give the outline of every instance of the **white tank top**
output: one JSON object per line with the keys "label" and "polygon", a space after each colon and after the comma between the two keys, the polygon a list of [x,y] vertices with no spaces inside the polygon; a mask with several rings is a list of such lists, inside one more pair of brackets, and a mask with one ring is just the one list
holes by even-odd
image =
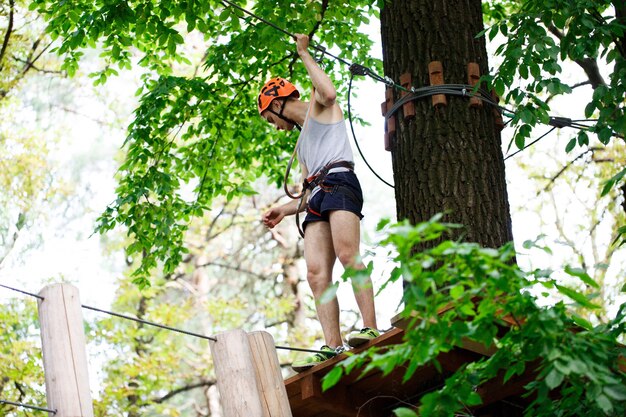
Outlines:
{"label": "white tank top", "polygon": [[[299,161],[306,167],[309,176],[316,174],[321,168],[330,163],[341,161],[353,162],[353,154],[348,139],[345,120],[330,124],[321,123],[309,116],[301,133],[298,144],[297,151]],[[346,171],[349,169],[342,167],[334,168],[329,172],[339,172]]]}

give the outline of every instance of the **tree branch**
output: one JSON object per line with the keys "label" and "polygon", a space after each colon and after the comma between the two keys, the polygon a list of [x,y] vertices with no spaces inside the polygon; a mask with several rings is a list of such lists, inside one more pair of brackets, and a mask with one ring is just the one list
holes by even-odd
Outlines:
{"label": "tree branch", "polygon": [[[573,90],[579,87],[591,84],[591,81],[588,80],[583,82],[577,83],[570,87]],[[547,104],[557,95],[553,94],[550,94],[548,98],[545,101],[546,105]]]}
{"label": "tree branch", "polygon": [[[583,70],[586,74],[590,82],[593,89],[595,89],[601,85],[607,85],[600,73],[598,65],[596,60],[591,58],[583,58],[574,60]],[[553,25],[547,25],[548,30],[560,40],[564,39],[564,34],[557,28]]]}
{"label": "tree branch", "polygon": [[[626,3],[622,0],[613,0],[612,3],[614,7],[617,21],[623,26],[626,26]],[[626,31],[621,38],[616,39],[616,44],[623,58],[626,59]]]}
{"label": "tree branch", "polygon": [[215,384],[217,382],[213,380],[204,380],[196,383],[189,384],[173,390],[161,397],[151,400],[151,403],[155,403],[160,404],[179,394],[195,389],[203,387],[209,387]]}
{"label": "tree branch", "polygon": [[5,54],[8,47],[9,41],[12,33],[14,20],[14,7],[15,5],[14,0],[9,0],[10,9],[7,28],[0,51],[0,71],[3,69],[2,62]]}
{"label": "tree branch", "polygon": [[267,281],[268,277],[267,276],[257,273],[247,269],[245,269],[239,266],[234,266],[217,262],[208,262],[203,264],[197,265],[197,268],[209,267],[210,266],[218,267],[248,274]]}
{"label": "tree branch", "polygon": [[554,184],[557,178],[560,176],[568,169],[578,160],[580,159],[588,153],[598,150],[598,148],[590,148],[579,155],[564,166],[553,176],[549,178],[549,183],[545,186],[543,190],[537,192],[536,197],[543,193],[549,191]]}

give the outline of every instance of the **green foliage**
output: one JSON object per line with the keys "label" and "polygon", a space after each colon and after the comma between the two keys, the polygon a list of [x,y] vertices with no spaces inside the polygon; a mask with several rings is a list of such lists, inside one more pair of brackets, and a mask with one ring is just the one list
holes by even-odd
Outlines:
{"label": "green foliage", "polygon": [[[280,32],[219,1],[158,1],[60,2],[45,0],[35,0],[29,6],[47,19],[49,35],[61,42],[56,51],[64,57],[63,68],[71,75],[77,71],[84,48],[100,47],[103,68],[92,74],[96,83],[102,83],[119,69],[128,69],[136,64],[145,70],[144,84],[138,93],[142,95],[125,146],[127,156],[119,175],[118,199],[100,216],[98,230],[104,232],[118,226],[125,227],[134,242],[128,247],[128,255],[141,259],[141,265],[135,272],[136,284],[148,285],[148,272],[160,266],[167,275],[180,263],[184,251],[182,243],[191,218],[202,216],[210,207],[215,196],[231,197],[254,193],[253,180],[264,175],[278,184],[295,139],[275,132],[258,116],[255,100],[261,85],[272,75],[290,78],[303,88],[303,95],[309,86],[304,69],[297,61],[293,42]],[[314,41],[329,48],[341,48],[343,58],[371,66],[380,65],[366,56],[372,43],[368,36],[353,30],[378,12],[367,0],[352,1],[349,7],[331,1],[323,10],[319,4],[281,0],[243,5],[264,18],[283,26],[291,32],[314,33]],[[345,76],[349,70],[327,60],[327,70],[335,76]],[[203,72],[199,73],[193,50],[206,50],[202,59]],[[338,82],[342,93],[347,88]]]}
{"label": "green foliage", "polygon": [[39,19],[36,13],[27,10],[28,2],[23,0],[14,0],[10,2],[3,1],[0,5],[0,31],[2,35],[0,39],[0,102],[9,96],[19,85],[22,80],[36,69],[54,71],[57,67],[53,61],[44,57],[44,53],[48,46],[49,38],[45,36],[45,29],[41,19]]}
{"label": "green foliage", "polygon": [[[36,302],[32,300],[25,300],[21,298],[12,298],[1,302],[0,311],[0,399],[45,407],[46,402],[42,358],[39,336],[37,316]],[[22,415],[23,410],[10,405],[0,404],[0,414],[4,416],[13,416]]]}
{"label": "green foliage", "polygon": [[[425,365],[433,365],[442,370],[440,354],[451,351],[469,341],[498,348],[494,354],[463,365],[455,372],[447,373],[444,387],[421,397],[419,416],[452,416],[483,402],[475,389],[500,375],[507,381],[531,369],[538,373],[535,379],[525,387],[533,400],[524,413],[529,416],[623,415],[626,410],[626,374],[617,367],[626,350],[616,340],[626,332],[626,304],[622,305],[615,317],[607,322],[594,325],[570,313],[568,304],[561,302],[549,307],[540,307],[532,293],[541,288],[558,291],[576,307],[596,308],[591,299],[578,291],[557,283],[549,271],[540,270],[524,273],[514,263],[515,252],[511,244],[498,249],[480,248],[477,244],[444,241],[425,251],[416,253],[413,249],[417,244],[437,239],[446,233],[447,226],[437,223],[437,217],[415,226],[404,223],[384,226],[388,235],[383,241],[395,258],[397,265],[391,274],[390,281],[403,279],[405,283],[403,318],[409,321],[403,342],[384,349],[374,349],[350,357],[331,372],[323,382],[325,390],[338,381],[342,375],[357,370],[364,373],[376,369],[386,375],[399,367],[405,367],[405,383]],[[583,269],[567,266],[564,272],[592,287],[598,286]],[[401,410],[396,415],[413,415],[411,410]]]}
{"label": "green foliage", "polygon": [[[592,129],[602,143],[607,144],[614,134],[624,135],[626,131],[626,115],[622,99],[626,92],[626,51],[623,44],[626,26],[615,17],[611,0],[594,1],[584,0],[569,1],[561,0],[540,1],[528,0],[523,2],[486,2],[483,9],[486,17],[494,23],[485,32],[492,41],[498,33],[506,37],[506,42],[500,45],[495,53],[503,59],[497,73],[490,79],[497,92],[505,97],[506,101],[517,106],[517,113],[513,121],[526,123],[533,126],[539,122],[544,122],[549,108],[542,96],[547,94],[551,96],[571,93],[572,88],[560,79],[563,72],[562,64],[566,61],[576,62],[580,65],[592,65],[601,59],[614,68],[606,85],[603,80],[590,79],[594,89],[593,97],[584,109],[587,119],[595,116],[599,118]],[[584,136],[578,136],[580,146],[588,144]],[[518,146],[524,141],[517,139]],[[515,83],[521,79],[523,84]]]}

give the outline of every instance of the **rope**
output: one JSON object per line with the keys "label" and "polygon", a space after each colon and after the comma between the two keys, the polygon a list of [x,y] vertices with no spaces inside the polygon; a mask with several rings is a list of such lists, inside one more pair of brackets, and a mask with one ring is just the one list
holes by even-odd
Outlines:
{"label": "rope", "polygon": [[41,300],[42,300],[44,299],[45,298],[36,294],[32,293],[22,290],[18,289],[2,284],[0,284],[0,288],[1,287],[17,292],[37,298]]}
{"label": "rope", "polygon": [[275,348],[278,349],[294,351],[306,352],[315,353],[328,353],[328,351],[314,350],[315,349],[296,348],[287,346],[283,346],[275,345]]}
{"label": "rope", "polygon": [[[133,321],[152,326],[184,334],[189,335],[208,340],[217,341],[215,337],[206,336],[188,331],[179,329],[164,325],[133,317],[118,313],[113,312],[98,308],[86,305],[81,305],[81,307],[90,310],[111,315]],[[0,288],[1,287],[37,298],[44,301],[44,297],[22,290],[15,288],[2,284],[0,284]]]}
{"label": "rope", "polygon": [[89,306],[85,305],[81,305],[81,307],[90,310],[111,315],[144,324],[188,335],[196,337],[203,339],[217,342],[217,339],[214,337],[203,335],[196,333],[184,330],[179,329],[164,325],[125,315]]}
{"label": "rope", "polygon": [[54,409],[50,409],[42,407],[36,406],[5,400],[0,399],[0,404],[4,404],[11,405],[24,408],[47,412],[54,414],[56,414],[58,410]]}
{"label": "rope", "polygon": [[[308,46],[320,52],[322,56],[326,55],[351,68],[351,72],[353,67],[358,69],[361,73],[360,75],[367,75],[375,80],[386,84],[387,85],[403,91],[410,91],[400,85],[396,84],[393,80],[388,77],[382,77],[369,68],[358,64],[354,64],[338,56],[331,54],[322,46],[311,43]],[[294,39],[296,39],[296,35],[263,18],[228,0],[222,0],[222,3],[226,6],[231,6],[261,22]]]}
{"label": "rope", "polygon": [[348,114],[349,123],[353,138],[358,151],[361,157],[366,165],[375,176],[382,182],[391,188],[395,188],[394,186],[382,178],[370,165],[364,155],[357,140],[353,124],[351,109],[351,94],[352,84],[355,73],[351,71],[351,76],[349,81],[348,92],[348,98],[347,102]]}
{"label": "rope", "polygon": [[[461,85],[461,92],[455,89],[447,90],[446,87],[456,87],[460,85],[452,85],[454,84],[427,87],[423,87],[419,89],[412,88],[410,90],[394,82],[390,77],[378,75],[369,68],[359,64],[351,63],[344,59],[328,52],[324,47],[312,43],[308,45],[322,54],[320,60],[325,54],[349,67],[352,75],[366,75],[377,81],[381,82],[390,87],[406,92],[411,92],[415,95],[407,95],[397,102],[392,109],[394,111],[389,111],[385,118],[385,124],[390,116],[394,114],[400,106],[400,102],[404,103],[409,100],[413,100],[427,96],[438,94],[443,94],[468,96],[467,91],[473,92],[474,87],[469,85]],[[294,34],[234,3],[228,0],[222,0],[223,5],[233,7],[265,24],[294,39],[296,39]],[[478,90],[480,94],[470,94],[470,96],[476,97],[496,107],[502,114],[508,117],[513,117],[514,112],[500,105],[492,99],[488,93],[486,96],[482,90]],[[367,166],[377,178],[390,187],[395,187],[383,179],[373,170],[363,155],[357,141],[352,124],[352,119],[350,116],[350,124],[357,148]],[[574,128],[587,130],[591,127],[577,122],[579,121],[593,121],[593,119],[576,120],[566,119],[570,122],[565,126]],[[623,139],[624,135],[612,131],[612,135]],[[546,133],[538,139],[530,144],[529,146],[546,136]],[[518,153],[517,152],[504,159],[505,160]],[[552,132],[555,129],[551,129],[548,133]],[[352,82],[352,76],[350,82],[350,87]],[[348,106],[349,114],[351,108]],[[290,192],[286,193],[291,197]]]}
{"label": "rope", "polygon": [[538,138],[527,145],[521,149],[518,150],[512,154],[504,158],[504,162],[505,161],[510,158],[525,150],[536,143],[543,138],[554,131],[557,127],[552,127],[552,128]]}
{"label": "rope", "polygon": [[[208,336],[156,323],[126,315],[109,311],[102,309],[86,305],[81,305],[82,308],[133,321],[159,328],[176,332],[216,342],[218,341],[216,337]],[[275,345],[276,349],[295,351],[313,353],[329,353],[319,350],[293,347],[287,346]],[[15,403],[4,400],[0,400],[0,403],[4,403],[12,405],[35,409],[36,410],[51,412],[56,414],[57,411],[39,407],[26,405],[27,404]],[[42,300],[45,298],[38,295],[2,284],[0,286],[13,291],[19,292]],[[382,330],[381,333],[385,333],[391,329]]]}

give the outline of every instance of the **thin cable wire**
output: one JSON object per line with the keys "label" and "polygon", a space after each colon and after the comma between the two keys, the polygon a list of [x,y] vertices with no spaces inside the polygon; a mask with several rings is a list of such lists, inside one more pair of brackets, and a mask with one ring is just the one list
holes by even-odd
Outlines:
{"label": "thin cable wire", "polygon": [[36,406],[5,400],[0,399],[0,404],[5,404],[25,408],[57,414],[57,409],[50,409],[42,407]]}
{"label": "thin cable wire", "polygon": [[42,296],[32,293],[22,290],[8,286],[9,285],[0,284],[0,288],[1,287],[17,292],[37,298],[41,300],[45,299]]}
{"label": "thin cable wire", "polygon": [[[114,312],[83,304],[82,308],[106,314],[155,327],[180,333],[200,338],[217,342],[218,341],[216,337],[208,336],[172,327],[156,323],[130,316]],[[310,349],[298,348],[283,346],[276,346],[277,349],[290,350],[315,353],[324,353],[323,351]],[[42,300],[45,298],[38,295],[2,284],[0,286],[10,290],[25,294]],[[44,409],[44,411],[50,411],[45,409]]]}
{"label": "thin cable wire", "polygon": [[[310,43],[309,46],[322,54],[328,56],[349,67],[357,66],[362,69],[362,75],[367,75],[376,80],[403,91],[408,91],[407,89],[388,78],[379,75],[369,68],[358,64],[353,64],[346,60],[329,52],[322,46]],[[231,6],[269,26],[294,39],[296,39],[296,35],[267,20],[232,2],[228,0],[222,0],[222,3],[228,6]]]}
{"label": "thin cable wire", "polygon": [[214,337],[203,335],[197,333],[191,332],[152,322],[141,319],[134,317],[121,314],[85,305],[81,305],[81,307],[90,310],[111,315],[133,321],[152,326],[188,335],[196,337],[207,340],[211,340],[217,342],[217,339]]}
{"label": "thin cable wire", "polygon": [[275,345],[275,349],[287,350],[304,352],[317,353],[321,353],[328,354],[328,351],[315,350],[313,349],[297,348],[286,346]]}
{"label": "thin cable wire", "polygon": [[391,188],[395,188],[394,186],[382,178],[370,165],[364,155],[357,140],[353,125],[352,115],[351,110],[351,92],[354,75],[352,73],[349,81],[348,94],[348,99],[347,103],[349,123],[353,138],[358,151],[361,157],[366,165],[375,176],[382,182]]}
{"label": "thin cable wire", "polygon": [[[330,53],[324,47],[313,44],[308,45],[325,55],[326,55],[348,66],[353,74],[358,73],[358,75],[367,75],[374,79],[398,90],[415,93],[415,88],[408,89],[394,82],[391,78],[381,76],[373,72],[370,68],[357,64],[352,64],[346,60]],[[480,90],[481,94],[474,94],[474,86],[462,85],[462,91],[460,95],[458,91],[439,91],[427,95],[440,94],[446,94],[468,96],[468,91],[470,92],[469,96],[477,97],[482,100],[489,103],[498,109],[502,113],[508,117],[515,114],[515,112],[501,105],[493,100],[489,94],[485,94]],[[290,37],[294,39],[296,38],[294,34],[234,3],[228,0],[221,0],[225,6],[231,6]],[[569,127],[581,129],[589,129],[589,126],[573,123],[571,122],[586,121],[594,121],[594,119],[581,119],[576,121],[570,121]],[[616,132],[612,132],[612,136],[623,138],[625,136]],[[442,86],[431,86],[432,91],[438,87],[450,87],[455,85],[446,85]],[[409,95],[402,98],[410,100]],[[391,186],[391,185],[379,177],[382,181]],[[392,112],[387,113],[392,115],[397,108]],[[506,111],[511,114],[505,114]]]}
{"label": "thin cable wire", "polygon": [[[222,0],[222,3],[225,3],[258,20],[285,34],[294,39],[296,38],[295,35],[273,23],[257,15],[234,3],[230,1],[226,0]],[[322,53],[331,57],[348,66],[352,65],[347,61],[326,51],[325,48],[314,44],[310,44],[311,47],[317,50]]]}
{"label": "thin cable wire", "polygon": [[542,135],[538,138],[527,145],[521,149],[520,149],[512,154],[504,158],[504,162],[505,161],[510,158],[525,150],[539,141],[555,130],[558,127],[552,127],[551,129]]}

